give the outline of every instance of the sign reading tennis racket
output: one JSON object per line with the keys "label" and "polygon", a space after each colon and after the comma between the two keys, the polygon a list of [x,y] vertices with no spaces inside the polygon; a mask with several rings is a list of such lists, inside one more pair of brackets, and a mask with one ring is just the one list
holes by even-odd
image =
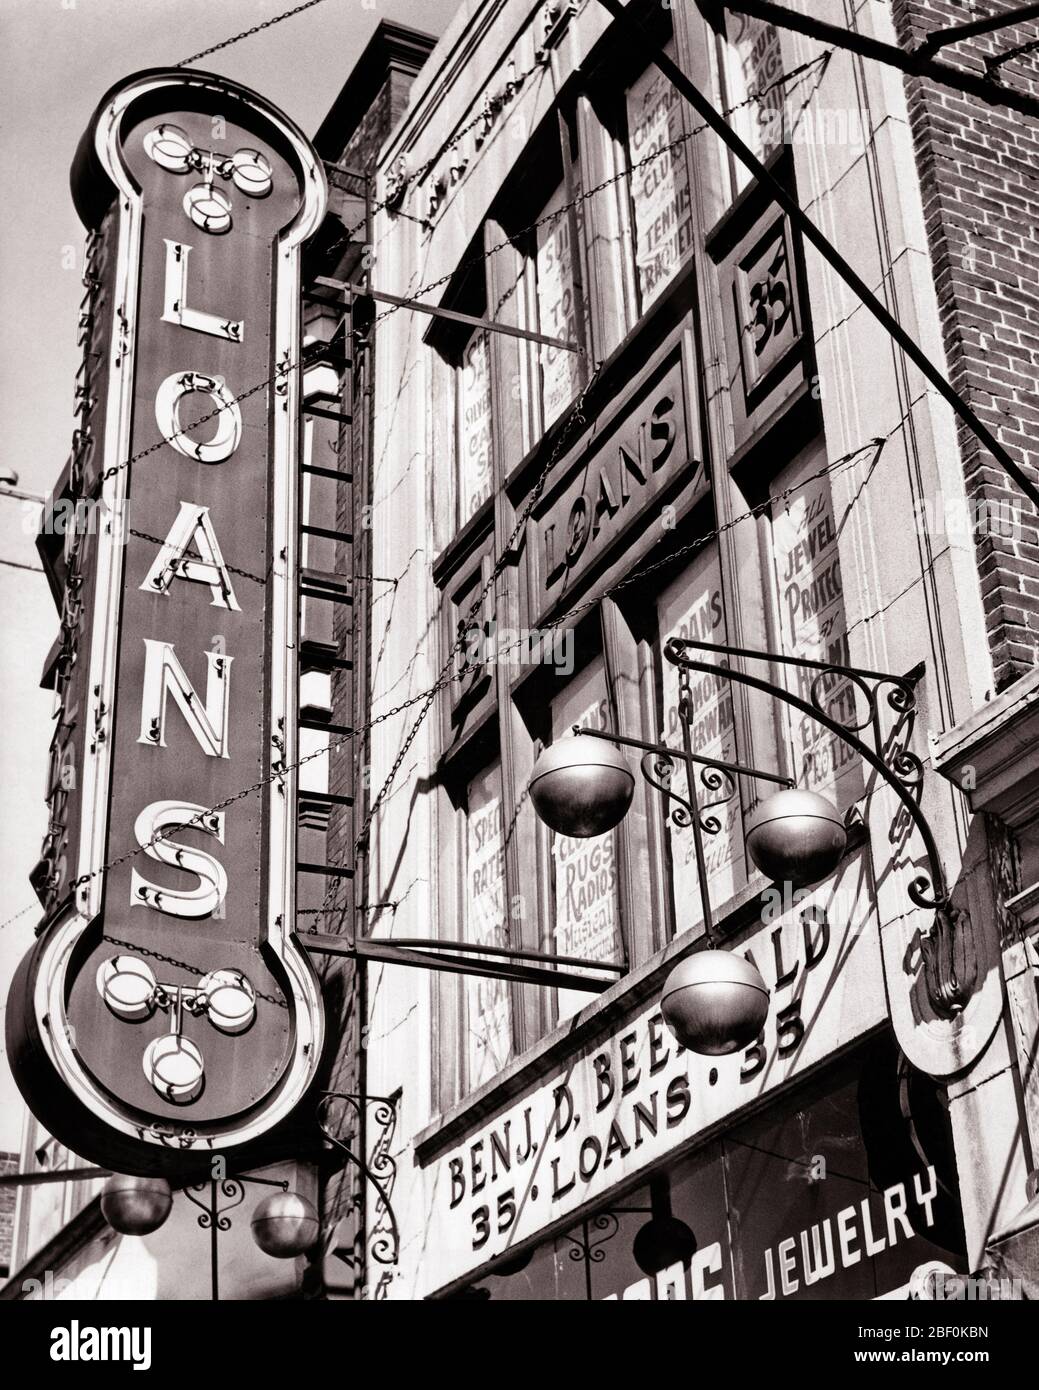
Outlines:
{"label": "sign reading tennis racket", "polygon": [[99,304],[101,348],[93,497],[101,515],[91,588],[80,613],[75,653],[85,694],[69,736],[78,810],[69,884],[15,978],[8,1015],[9,1056],[28,1103],[45,1126],[78,1154],[125,1172],[174,1172],[197,1169],[213,1152],[240,1155],[292,1112],[314,1080],[323,1034],[320,990],[306,955],[293,943],[295,878],[296,568],[301,246],[325,215],[325,183],[320,161],[297,128],[254,93],[206,73],[157,70],[132,76],[104,97],[72,166],[73,194],[82,219],[109,247]]}

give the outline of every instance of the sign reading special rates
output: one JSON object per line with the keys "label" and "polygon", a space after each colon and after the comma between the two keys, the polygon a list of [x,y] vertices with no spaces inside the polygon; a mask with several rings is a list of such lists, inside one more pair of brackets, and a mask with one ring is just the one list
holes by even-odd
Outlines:
{"label": "sign reading special rates", "polygon": [[711,1058],[683,1050],[668,1032],[656,1001],[626,1020],[611,1019],[609,1036],[589,1046],[460,1143],[431,1160],[428,1248],[436,1250],[437,1285],[442,1288],[587,1205],[878,1025],[886,1015],[877,923],[867,862],[861,852],[849,858],[833,880],[809,892],[800,891],[788,902],[779,897],[732,946],[753,960],[771,990],[771,1009],[761,1036],[741,1054]]}
{"label": "sign reading special rates", "polygon": [[96,487],[85,500],[101,510],[92,589],[79,617],[75,657],[88,671],[85,707],[77,710],[70,757],[79,809],[74,878],[15,977],[8,1014],[9,1054],[29,1105],[47,1128],[78,1155],[129,1172],[196,1170],[209,1152],[241,1151],[289,1114],[313,1081],[322,1045],[321,995],[307,957],[293,941],[295,877],[296,571],[301,245],[324,217],[325,185],[320,162],[299,130],[254,93],[206,73],[174,71],[142,72],[106,95],[81,144],[72,173],[80,217],[111,246],[97,334],[108,364],[94,447]]}

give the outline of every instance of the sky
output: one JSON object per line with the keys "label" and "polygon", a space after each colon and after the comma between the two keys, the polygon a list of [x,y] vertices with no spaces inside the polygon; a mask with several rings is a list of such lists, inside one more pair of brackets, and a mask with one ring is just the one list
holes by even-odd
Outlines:
{"label": "sky", "polygon": [[[82,288],[84,234],[68,192],[68,171],[77,143],[102,95],[123,77],[142,68],[170,65],[293,7],[293,0],[0,0],[0,164],[7,171],[3,218],[0,222],[0,473],[15,470],[20,490],[46,494],[68,455],[73,429],[74,379],[80,356],[75,329]],[[57,631],[57,617],[43,574],[16,565],[37,566],[34,544],[36,506],[0,494],[0,653],[0,924],[36,901],[26,876],[38,857],[47,822],[44,796],[54,697],[38,688],[40,671]],[[253,87],[313,135],[379,20],[389,19],[439,36],[459,5],[457,0],[324,0],[309,10],[211,56],[197,65]],[[17,962],[32,943],[37,913],[31,910],[0,929],[0,1010]],[[0,1058],[0,1151],[18,1151],[24,1113],[3,1052]]]}

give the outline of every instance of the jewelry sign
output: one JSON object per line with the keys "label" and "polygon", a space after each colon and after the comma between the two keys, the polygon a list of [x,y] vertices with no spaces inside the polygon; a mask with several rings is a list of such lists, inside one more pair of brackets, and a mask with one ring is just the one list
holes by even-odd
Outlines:
{"label": "jewelry sign", "polygon": [[101,248],[92,334],[98,357],[89,466],[81,470],[83,496],[100,518],[90,549],[90,575],[79,574],[75,638],[58,684],[74,815],[66,823],[67,890],[52,894],[41,937],[16,974],[9,1009],[9,1055],[29,1105],[54,1135],[82,1156],[127,1172],[185,1172],[209,1154],[252,1147],[295,1109],[314,1079],[324,1034],[319,986],[304,952],[293,944],[295,872],[296,579],[301,247],[325,215],[325,182],[320,162],[299,130],[255,93],[204,73],[158,70],[132,77],[106,95],[79,149],[71,177],[77,209]]}

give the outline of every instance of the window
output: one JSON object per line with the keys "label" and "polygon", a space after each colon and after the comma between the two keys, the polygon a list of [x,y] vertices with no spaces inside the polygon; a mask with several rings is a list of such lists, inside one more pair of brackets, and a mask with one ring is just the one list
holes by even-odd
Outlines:
{"label": "window", "polygon": [[[425,338],[436,351],[432,365],[429,453],[433,461],[437,551],[442,553],[494,493],[494,478],[507,478],[548,429],[561,420],[590,375],[590,362],[607,358],[691,261],[695,239],[687,116],[682,98],[656,67],[637,68],[628,54],[614,50],[586,74],[581,85],[540,126],[499,194],[481,233],[461,257],[459,274],[444,300],[447,307],[574,345],[565,348],[435,320]],[[677,52],[668,20],[660,36],[671,56]]]}
{"label": "window", "polygon": [[[641,307],[643,312],[656,300],[692,251],[693,225],[688,160],[684,130],[682,98],[665,75],[652,65],[628,88],[625,98],[631,198],[634,228],[634,254]],[[673,39],[664,49],[670,57],[676,56]]]}
{"label": "window", "polygon": [[[724,110],[730,113],[730,123],[754,154],[763,162],[782,145],[784,137],[784,93],[782,87],[775,86],[783,71],[779,32],[771,23],[742,15],[726,12],[725,34],[717,37],[716,60],[718,96]],[[732,198],[749,185],[752,175],[726,148],[722,155],[730,172]],[[757,93],[765,93],[760,100],[753,100]]]}
{"label": "window", "polygon": [[[567,200],[565,186],[561,182],[542,210],[536,232],[536,248],[534,260],[537,313],[537,331],[548,336],[573,342],[578,339],[577,292],[575,280],[574,218],[559,211]],[[542,345],[539,349],[543,427],[547,428],[560,416],[580,387],[580,356],[566,349]]]}
{"label": "window", "polygon": [[[506,944],[504,843],[500,762],[496,762],[469,783],[467,799],[464,851],[464,882],[465,940],[471,943],[500,947]],[[471,1090],[498,1074],[512,1054],[512,1021],[509,986],[504,980],[465,977],[466,1080]]]}
{"label": "window", "polygon": [[478,329],[472,335],[463,352],[461,364],[457,374],[457,445],[460,486],[460,522],[463,526],[492,494],[491,441],[491,404],[487,332]]}
{"label": "window", "polygon": [[[557,953],[603,962],[618,962],[623,958],[616,844],[617,830],[599,836],[579,839],[551,832],[554,949]],[[570,736],[571,727],[611,729],[604,664],[601,656],[587,665],[552,703],[552,741]],[[589,1000],[582,991],[558,990],[557,995],[557,1016],[560,1021],[579,1011]]]}
{"label": "window", "polygon": [[[825,464],[825,449],[821,440],[776,476],[770,488],[773,496],[793,486],[798,489],[788,498],[774,504],[772,514],[772,561],[775,579],[776,622],[780,648],[785,654],[849,665],[842,577],[838,551],[838,530],[828,477],[807,479]],[[805,788],[833,797],[839,787],[838,804],[843,810],[862,792],[862,766],[851,749],[822,726],[783,705],[783,720],[791,774]],[[847,679],[833,679],[821,687],[823,707],[832,717],[853,727],[858,721],[854,687]],[[811,701],[814,672],[780,667],[780,679],[803,700]]]}
{"label": "window", "polygon": [[[679,716],[679,669],[661,656],[670,637],[690,638],[724,644],[727,640],[718,549],[715,545],[699,554],[688,569],[663,590],[656,603],[660,658],[661,741],[681,749],[682,734]],[[739,783],[734,779],[701,767],[694,784],[701,816],[709,816],[719,825],[716,833],[703,835],[706,876],[712,907],[719,908],[729,901],[746,881]],[[732,686],[726,678],[689,673],[693,712],[690,729],[692,751],[701,756],[727,761],[737,761]],[[670,851],[676,935],[702,921],[698,870],[691,828],[676,826],[669,815],[667,829]],[[685,769],[676,766],[672,784],[680,797],[689,794]],[[719,660],[708,654],[701,654],[706,661]]]}
{"label": "window", "polygon": [[[491,416],[491,373],[488,335],[485,330],[447,320],[434,320],[426,338],[433,351],[431,359],[431,401],[429,446],[433,464],[431,481],[436,548],[443,549],[494,494]],[[458,289],[447,297],[452,308],[477,317],[487,317],[483,270],[467,270]],[[467,265],[477,254],[471,248],[462,261]]]}

